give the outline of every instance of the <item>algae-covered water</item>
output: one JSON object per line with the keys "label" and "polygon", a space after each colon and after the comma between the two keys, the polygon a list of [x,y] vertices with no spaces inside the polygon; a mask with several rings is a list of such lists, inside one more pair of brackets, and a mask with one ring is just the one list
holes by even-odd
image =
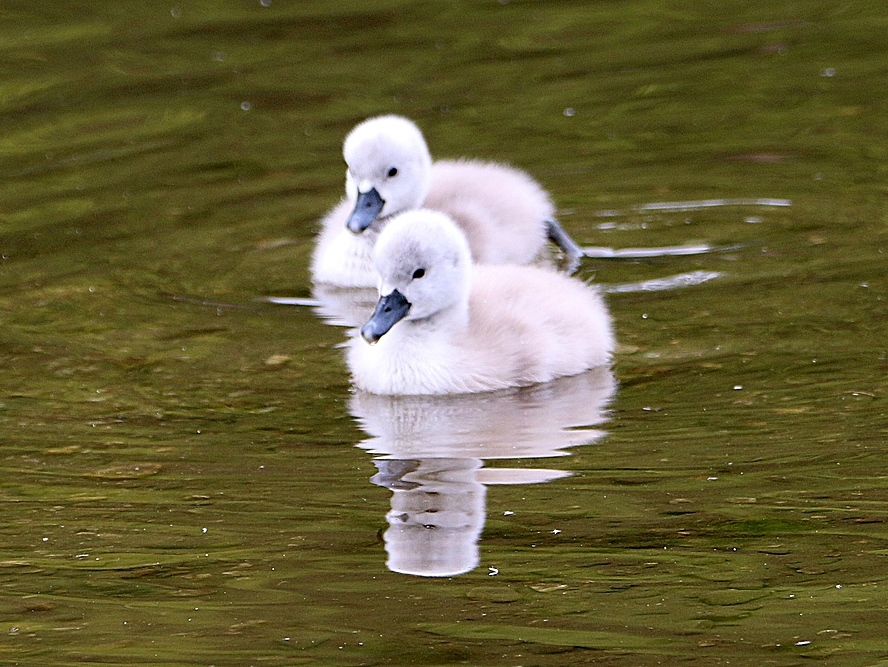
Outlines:
{"label": "algae-covered water", "polygon": [[[0,9],[0,481],[0,662],[12,665],[659,665],[876,665],[888,661],[888,279],[888,16],[880,2],[487,1],[331,3],[272,0],[87,3],[5,1]],[[356,122],[378,113],[400,113],[419,122],[435,155],[492,158],[528,169],[553,193],[563,226],[582,244],[597,249],[578,273],[606,290],[620,345],[614,367],[543,387],[467,399],[381,399],[353,393],[338,346],[345,334],[310,307],[277,303],[312,303],[307,264],[317,220],[342,194],[341,140]]]}

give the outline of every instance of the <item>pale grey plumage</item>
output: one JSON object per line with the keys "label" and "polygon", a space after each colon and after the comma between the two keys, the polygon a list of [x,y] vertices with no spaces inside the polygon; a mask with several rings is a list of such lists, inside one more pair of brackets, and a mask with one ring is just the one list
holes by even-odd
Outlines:
{"label": "pale grey plumage", "polygon": [[611,320],[601,297],[593,287],[562,274],[531,266],[472,265],[466,237],[444,213],[419,209],[396,216],[381,233],[373,254],[382,298],[398,293],[410,304],[405,316],[385,330],[373,346],[357,336],[348,343],[347,360],[357,388],[379,394],[441,394],[477,392],[544,382],[609,363],[614,346]]}
{"label": "pale grey plumage", "polygon": [[[539,257],[548,237],[556,240],[576,262],[582,253],[555,221],[555,208],[547,192],[525,172],[503,164],[470,160],[445,160],[433,162],[424,138],[417,126],[408,119],[391,115],[368,119],[354,128],[343,143],[343,154],[348,167],[346,178],[346,197],[324,217],[311,262],[311,274],[315,282],[351,287],[373,287],[376,281],[371,258],[372,248],[378,234],[392,215],[421,207],[444,211],[461,227],[468,239],[475,262],[494,264],[527,264]],[[352,224],[360,202],[369,193],[376,193],[375,205],[360,225]],[[359,234],[348,227],[363,228],[363,224],[369,225]]]}

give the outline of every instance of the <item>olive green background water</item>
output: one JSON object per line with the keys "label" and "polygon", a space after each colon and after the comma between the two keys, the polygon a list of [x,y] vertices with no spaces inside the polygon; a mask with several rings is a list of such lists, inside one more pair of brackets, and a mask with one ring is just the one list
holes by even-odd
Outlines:
{"label": "olive green background water", "polygon": [[[0,374],[0,662],[12,665],[428,665],[883,664],[888,663],[888,382],[888,107],[888,16],[882,2],[687,0],[366,2],[196,1],[94,3],[5,0],[0,10]],[[731,248],[698,255],[585,261],[580,276],[606,286],[621,346],[613,369],[618,385],[595,442],[559,458],[486,461],[488,467],[559,469],[573,474],[542,484],[490,484],[478,568],[457,578],[425,578],[390,572],[382,541],[393,492],[372,483],[374,454],[355,445],[369,437],[350,411],[351,386],[337,346],[344,334],[307,308],[268,304],[264,296],[308,297],[307,261],[317,220],[342,193],[341,139],[357,121],[386,111],[409,115],[421,125],[435,155],[489,157],[527,168],[553,193],[565,228],[584,245],[625,248],[702,244]],[[719,206],[647,206],[706,200]],[[682,287],[684,274],[713,279]]]}

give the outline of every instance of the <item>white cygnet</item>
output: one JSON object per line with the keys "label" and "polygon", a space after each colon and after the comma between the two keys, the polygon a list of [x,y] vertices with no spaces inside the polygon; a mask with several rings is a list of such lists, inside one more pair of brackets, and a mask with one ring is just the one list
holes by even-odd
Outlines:
{"label": "white cygnet", "polygon": [[545,382],[609,363],[615,345],[610,316],[598,291],[580,280],[536,266],[473,265],[466,237],[449,217],[440,212],[422,209],[404,213],[391,220],[380,233],[372,258],[379,275],[380,299],[371,318],[347,344],[347,362],[357,388],[371,393],[405,395],[472,393]]}
{"label": "white cygnet", "polygon": [[343,153],[348,168],[346,174],[346,197],[323,218],[317,244],[311,260],[311,272],[314,282],[347,287],[374,287],[377,281],[372,264],[372,248],[380,231],[391,216],[423,207],[444,212],[456,222],[467,236],[474,262],[489,264],[527,264],[539,256],[548,238],[562,248],[573,271],[584,253],[556,221],[554,206],[547,192],[525,172],[503,164],[470,160],[449,160],[433,161],[422,133],[412,121],[399,116],[387,115],[369,119],[356,126],[344,140]]}

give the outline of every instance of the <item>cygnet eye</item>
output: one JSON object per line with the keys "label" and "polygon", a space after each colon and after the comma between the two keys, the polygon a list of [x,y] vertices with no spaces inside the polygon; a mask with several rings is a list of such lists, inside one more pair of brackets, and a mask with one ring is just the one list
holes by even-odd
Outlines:
{"label": "cygnet eye", "polygon": [[387,175],[390,178],[395,176],[398,174],[398,170],[396,167],[392,167],[388,170]]}
{"label": "cygnet eye", "polygon": [[419,268],[414,271],[414,272],[412,276],[413,279],[418,279],[422,278],[425,274],[425,269],[423,268]]}

